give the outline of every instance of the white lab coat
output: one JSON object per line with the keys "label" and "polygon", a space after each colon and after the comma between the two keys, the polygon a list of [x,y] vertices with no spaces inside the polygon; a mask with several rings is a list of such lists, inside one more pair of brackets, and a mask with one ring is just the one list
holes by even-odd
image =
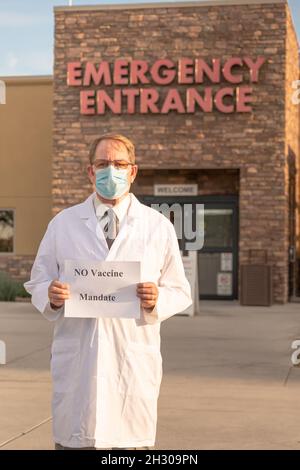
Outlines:
{"label": "white lab coat", "polygon": [[[52,405],[54,441],[68,447],[83,447],[92,446],[97,448],[154,446],[155,442],[157,418],[157,404],[162,376],[162,359],[160,349],[160,322],[187,308],[191,303],[190,286],[185,276],[174,227],[164,215],[142,204],[131,194],[128,215],[121,225],[119,233],[109,251],[93,207],[94,192],[84,202],[63,210],[50,221],[39,248],[31,273],[31,279],[23,285],[32,296],[32,303],[49,321],[55,321],[52,347],[51,368],[53,387]],[[48,286],[53,279],[64,281],[64,259],[141,261],[141,282],[154,282],[158,284],[159,294],[154,318],[141,311],[141,319],[99,318],[65,318],[63,314],[64,306],[58,311],[51,310],[48,297]]]}

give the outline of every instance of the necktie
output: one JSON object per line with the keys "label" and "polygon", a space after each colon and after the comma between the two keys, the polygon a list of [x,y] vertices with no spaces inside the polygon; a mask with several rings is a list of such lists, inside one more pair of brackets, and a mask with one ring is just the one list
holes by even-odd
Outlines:
{"label": "necktie", "polygon": [[107,221],[104,227],[104,235],[105,235],[108,247],[110,249],[118,233],[118,219],[113,209],[110,208],[105,212],[104,217],[106,216],[108,220]]}

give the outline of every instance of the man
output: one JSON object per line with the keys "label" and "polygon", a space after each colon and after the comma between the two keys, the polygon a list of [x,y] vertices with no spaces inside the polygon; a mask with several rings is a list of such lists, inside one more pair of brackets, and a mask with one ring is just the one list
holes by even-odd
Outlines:
{"label": "man", "polygon": [[[90,163],[86,169],[94,191],[84,202],[63,210],[52,219],[42,240],[31,273],[31,279],[23,285],[32,296],[32,304],[49,320],[55,322],[52,348],[51,369],[53,384],[52,410],[53,416],[53,432],[56,449],[133,449],[152,448],[155,443],[157,416],[157,404],[162,376],[162,359],[160,351],[160,325],[162,321],[187,308],[191,303],[190,287],[185,276],[174,227],[164,215],[140,203],[130,191],[130,187],[136,176],[135,151],[133,143],[122,135],[106,134],[94,140],[90,152]],[[141,313],[140,318],[64,318],[64,301],[70,297],[69,285],[64,280],[64,259],[81,259],[93,261],[139,261],[141,265],[141,281],[137,286],[136,294],[140,299]]]}

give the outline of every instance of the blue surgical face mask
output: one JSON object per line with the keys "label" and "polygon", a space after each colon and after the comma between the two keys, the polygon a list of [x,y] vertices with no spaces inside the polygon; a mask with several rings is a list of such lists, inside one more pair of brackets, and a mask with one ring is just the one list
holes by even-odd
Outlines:
{"label": "blue surgical face mask", "polygon": [[118,199],[128,191],[130,187],[130,183],[128,179],[128,169],[116,169],[113,165],[108,165],[106,168],[96,171],[96,182],[95,184],[97,192],[105,199]]}

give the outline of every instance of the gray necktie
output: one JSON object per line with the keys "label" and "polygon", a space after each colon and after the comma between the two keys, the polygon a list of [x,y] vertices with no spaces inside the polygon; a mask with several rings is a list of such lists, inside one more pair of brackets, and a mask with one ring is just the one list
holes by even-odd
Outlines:
{"label": "gray necktie", "polygon": [[105,235],[108,247],[110,249],[118,233],[118,219],[113,209],[109,208],[105,213],[104,216],[107,216],[108,220],[104,227],[104,235]]}

